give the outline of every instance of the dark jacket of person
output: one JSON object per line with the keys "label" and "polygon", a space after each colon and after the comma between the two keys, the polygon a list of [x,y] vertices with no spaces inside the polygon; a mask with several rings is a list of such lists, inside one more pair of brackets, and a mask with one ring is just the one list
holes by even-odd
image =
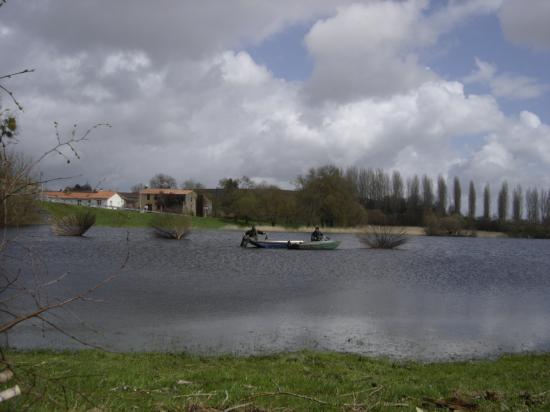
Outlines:
{"label": "dark jacket of person", "polygon": [[255,227],[252,227],[251,229],[245,232],[245,235],[251,238],[256,238],[258,234],[262,234],[261,235],[265,234],[265,232],[257,230]]}
{"label": "dark jacket of person", "polygon": [[319,241],[323,240],[323,235],[317,227],[313,233],[312,231],[311,237],[311,241]]}

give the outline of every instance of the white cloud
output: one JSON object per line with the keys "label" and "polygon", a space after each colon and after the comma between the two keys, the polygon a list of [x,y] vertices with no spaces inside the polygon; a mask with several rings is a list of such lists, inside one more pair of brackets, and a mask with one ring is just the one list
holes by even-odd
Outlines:
{"label": "white cloud", "polygon": [[453,1],[447,2],[446,6],[442,8],[431,16],[430,17],[430,25],[435,33],[441,34],[453,30],[456,26],[472,16],[490,14],[499,10],[502,4],[503,0],[465,0],[463,1]]}
{"label": "white cloud", "polygon": [[404,2],[371,2],[364,4],[357,4],[339,9],[337,15],[317,22],[306,36],[305,43],[315,62],[313,74],[308,85],[308,91],[315,100],[335,99],[341,101],[345,101],[363,96],[386,96],[407,90],[437,77],[434,73],[418,64],[417,57],[410,49],[433,41],[433,34],[425,26],[417,24],[422,18],[422,11],[427,7],[428,1],[420,0]]}
{"label": "white cloud", "polygon": [[161,7],[155,2],[144,0],[98,0],[93,3],[68,0],[30,0],[22,2],[14,2],[1,9],[5,24],[30,37],[40,37],[44,42],[55,45],[65,52],[74,53],[83,49],[91,50],[105,49],[117,52],[121,50],[146,50],[150,58],[164,62],[184,58],[198,59],[246,44],[256,44],[286,26],[310,20],[333,12],[334,8],[343,4],[350,4],[355,0],[279,0],[275,2],[271,0],[198,1],[194,0],[164,0]]}
{"label": "white cloud", "polygon": [[547,20],[550,15],[550,2],[546,0],[532,0],[528,1],[504,0],[499,13],[500,22],[505,36],[512,42],[516,44],[529,46],[535,49],[546,50],[550,50],[550,25]]}
{"label": "white cloud", "polygon": [[522,111],[520,114],[520,119],[523,125],[527,126],[531,128],[535,129],[541,126],[541,121],[539,117],[535,114],[527,111]]}
{"label": "white cloud", "polygon": [[100,74],[104,76],[112,75],[120,71],[134,72],[149,67],[151,63],[146,54],[140,51],[136,51],[134,52],[120,52],[109,55],[105,60],[104,64],[100,70]]}
{"label": "white cloud", "polygon": [[473,179],[479,182],[486,181],[494,186],[503,180],[507,180],[513,184],[522,184],[526,186],[550,187],[550,128],[547,124],[543,124],[536,114],[524,110],[517,118],[506,118],[502,125],[487,135],[486,140],[482,147],[471,155],[455,172],[458,175]]}
{"label": "white cloud", "polygon": [[430,2],[426,0],[411,0],[407,1],[372,1],[339,8],[336,15],[317,22],[306,36],[305,43],[315,62],[313,74],[307,86],[308,92],[314,101],[335,100],[344,102],[366,96],[387,96],[408,91],[427,81],[437,80],[440,76],[419,61],[418,55],[420,51],[435,45],[441,35],[452,30],[467,18],[473,15],[485,14],[496,11],[501,4],[501,0],[471,0],[459,2],[450,2],[434,13],[430,13],[428,9]]}
{"label": "white cloud", "polygon": [[540,84],[536,79],[527,76],[507,74],[497,74],[497,69],[495,65],[476,58],[475,61],[478,69],[462,80],[466,83],[483,83],[490,86],[492,94],[498,97],[502,97],[510,99],[528,99],[538,97],[550,89],[549,85]]}
{"label": "white cloud", "polygon": [[246,52],[235,53],[227,52],[222,54],[221,58],[223,79],[231,83],[240,84],[258,85],[269,80],[270,74],[266,68],[258,66]]}
{"label": "white cloud", "polygon": [[[27,109],[21,116],[20,148],[36,157],[55,141],[51,124],[54,119],[66,126],[78,122],[83,128],[97,122],[111,122],[113,129],[98,129],[87,143],[79,148],[83,160],[66,165],[57,158],[49,158],[43,166],[48,176],[83,175],[75,181],[89,180],[93,184],[106,177],[104,187],[124,189],[161,171],[182,180],[192,178],[212,186],[222,177],[247,175],[271,182],[287,182],[310,167],[329,163],[401,170],[405,174],[449,174],[458,172],[479,182],[511,176],[525,182],[550,183],[550,130],[534,113],[524,112],[511,118],[504,115],[492,95],[467,95],[461,82],[443,80],[435,71],[424,69],[417,50],[437,45],[440,34],[473,14],[489,12],[499,5],[496,1],[451,2],[434,14],[426,14],[426,1],[390,2],[369,1],[334,10],[331,2],[279,3],[257,2],[251,10],[234,5],[231,10],[202,2],[195,13],[185,1],[163,22],[155,10],[123,5],[130,15],[119,23],[127,28],[151,12],[149,26],[135,38],[102,21],[99,28],[87,27],[83,18],[86,5],[60,2],[49,3],[54,11],[63,3],[78,26],[83,25],[79,40],[64,38],[67,28],[46,27],[42,17],[51,15],[51,10],[36,11],[37,16],[23,13],[21,28],[32,21],[38,24],[16,34],[23,36],[25,47],[1,45],[16,63],[29,62],[40,70],[25,79],[15,79],[14,88]],[[288,23],[310,19],[324,12],[324,18],[313,25],[305,41],[314,59],[314,75],[306,84],[276,79],[270,71],[233,45],[256,42]],[[478,69],[468,80],[492,83],[496,94],[518,97],[518,88],[529,90],[530,85],[539,86],[537,82],[499,73],[494,65],[479,60]],[[205,27],[204,21],[227,12],[227,21]],[[464,137],[478,136],[480,144],[464,147]],[[110,14],[120,7],[118,2],[105,2]],[[39,1],[28,1],[36,7],[41,7]],[[17,5],[14,9],[25,10],[27,6]]]}

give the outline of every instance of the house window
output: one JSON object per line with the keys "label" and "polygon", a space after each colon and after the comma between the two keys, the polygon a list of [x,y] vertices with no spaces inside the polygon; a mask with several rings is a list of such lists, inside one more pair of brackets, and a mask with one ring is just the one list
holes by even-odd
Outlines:
{"label": "house window", "polygon": [[102,202],[101,200],[96,200],[96,202],[97,206],[101,206]]}
{"label": "house window", "polygon": [[147,194],[147,200],[150,200],[150,194]]}
{"label": "house window", "polygon": [[77,200],[77,205],[81,206],[79,205],[81,205],[81,200]]}

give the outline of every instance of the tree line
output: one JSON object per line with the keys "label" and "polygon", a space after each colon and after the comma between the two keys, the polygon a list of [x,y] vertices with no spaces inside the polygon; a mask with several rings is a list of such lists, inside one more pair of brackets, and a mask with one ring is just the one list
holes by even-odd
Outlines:
{"label": "tree line", "polygon": [[472,229],[505,231],[510,232],[532,231],[535,226],[543,229],[548,234],[550,225],[550,191],[531,188],[524,190],[520,184],[511,189],[507,181],[502,182],[496,193],[495,203],[492,190],[489,184],[484,185],[479,195],[475,181],[469,180],[467,187],[467,202],[464,201],[462,182],[457,176],[449,183],[441,174],[435,179],[427,175],[420,176],[416,175],[406,178],[397,170],[388,173],[382,169],[352,167],[344,169],[328,165],[308,170],[306,174],[298,176],[295,181],[296,191],[287,191],[271,185],[256,184],[248,178],[223,178],[218,184],[220,191],[215,200],[215,210],[218,215],[247,221],[263,221],[273,223],[336,226],[351,226],[365,224],[384,224],[425,226],[430,220],[446,217],[453,217]]}
{"label": "tree line", "polygon": [[[383,224],[425,226],[437,219],[452,217],[463,226],[470,229],[504,231],[520,236],[550,237],[550,190],[541,190],[537,188],[523,188],[520,184],[511,189],[507,181],[503,182],[498,189],[494,203],[492,188],[486,183],[478,195],[479,187],[471,179],[467,186],[467,202],[463,201],[462,181],[455,176],[450,183],[441,175],[434,179],[428,175],[404,177],[397,169],[389,173],[383,169],[351,167],[344,169],[329,165],[316,168],[311,168],[306,174],[297,176],[295,180],[295,190],[284,190],[274,185],[256,183],[248,177],[220,179],[217,189],[206,189],[200,182],[190,179],[183,181],[178,187],[203,191],[214,203],[214,213],[218,216],[248,222],[252,221],[288,225],[353,226],[367,224]],[[160,173],[150,179],[148,188],[178,188],[177,180],[171,176]],[[86,184],[65,188],[72,191],[90,191],[90,185]],[[148,186],[139,184],[132,187],[132,191],[138,191]],[[0,176],[10,175],[17,173],[1,170]],[[32,210],[18,205],[17,210]],[[17,222],[22,223],[26,219],[20,218]]]}

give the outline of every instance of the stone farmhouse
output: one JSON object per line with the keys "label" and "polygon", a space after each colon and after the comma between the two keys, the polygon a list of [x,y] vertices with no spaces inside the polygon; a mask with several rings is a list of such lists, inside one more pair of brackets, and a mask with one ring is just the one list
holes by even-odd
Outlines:
{"label": "stone farmhouse", "polygon": [[210,199],[204,195],[200,194],[193,190],[187,189],[174,189],[152,188],[147,188],[139,192],[139,208],[142,210],[163,212],[180,213],[193,216],[210,216],[212,213],[212,203]]}

